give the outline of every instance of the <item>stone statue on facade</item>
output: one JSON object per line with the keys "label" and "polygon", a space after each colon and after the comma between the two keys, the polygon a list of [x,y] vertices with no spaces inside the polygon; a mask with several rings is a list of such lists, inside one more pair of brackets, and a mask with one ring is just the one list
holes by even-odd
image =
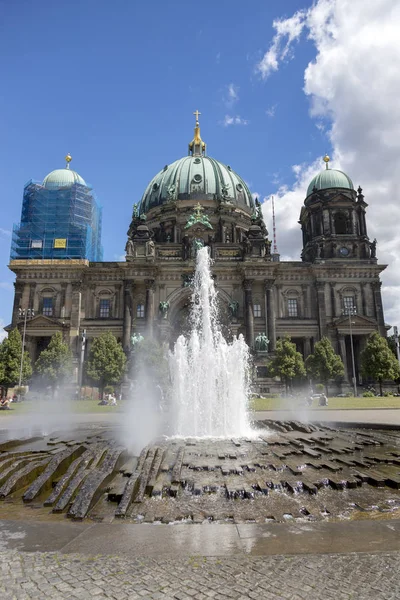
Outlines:
{"label": "stone statue on facade", "polygon": [[239,310],[239,302],[234,300],[229,303],[228,308],[231,319],[236,319],[238,318]]}
{"label": "stone statue on facade", "polygon": [[131,257],[135,256],[134,255],[134,246],[133,241],[129,239],[126,244],[125,250],[126,252],[126,256]]}
{"label": "stone statue on facade", "polygon": [[204,247],[204,240],[200,238],[194,238],[192,244],[192,248],[194,257],[196,257],[199,250]]}
{"label": "stone statue on facade", "polygon": [[377,242],[376,237],[370,244],[370,257],[372,258],[376,258],[376,250]]}
{"label": "stone statue on facade", "polygon": [[221,196],[222,202],[227,203],[229,202],[229,189],[230,185],[225,183],[224,183],[221,188]]}
{"label": "stone statue on facade", "polygon": [[168,301],[161,301],[159,304],[159,310],[161,314],[163,319],[167,319],[168,313],[168,311],[170,306]]}
{"label": "stone statue on facade", "polygon": [[151,238],[147,243],[147,256],[150,257],[155,257],[155,244],[153,240]]}
{"label": "stone statue on facade", "polygon": [[144,337],[140,334],[136,334],[136,333],[132,335],[130,339],[131,344],[131,348],[132,348],[137,344],[143,341],[144,339]]}
{"label": "stone statue on facade", "polygon": [[255,350],[259,352],[267,352],[268,350],[269,340],[264,332],[258,335],[255,339]]}
{"label": "stone statue on facade", "polygon": [[268,239],[266,237],[265,242],[265,255],[267,256],[271,255],[271,248],[272,242]]}
{"label": "stone statue on facade", "polygon": [[183,237],[182,242],[182,257],[185,261],[189,259],[190,257],[190,239],[189,237],[186,233]]}
{"label": "stone statue on facade", "polygon": [[247,236],[244,236],[242,241],[242,245],[243,259],[246,255],[250,255],[252,250],[252,246],[251,242]]}
{"label": "stone statue on facade", "polygon": [[168,187],[167,192],[167,201],[168,203],[174,201],[176,198],[176,188],[175,184],[172,184]]}

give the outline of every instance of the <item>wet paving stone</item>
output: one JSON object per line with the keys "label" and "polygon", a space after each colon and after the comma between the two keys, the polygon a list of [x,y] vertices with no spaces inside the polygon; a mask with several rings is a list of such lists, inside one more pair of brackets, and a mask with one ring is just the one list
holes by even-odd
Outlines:
{"label": "wet paving stone", "polygon": [[107,428],[77,432],[76,437],[55,431],[47,436],[12,440],[0,445],[0,496],[3,500],[2,511],[5,519],[12,506],[26,504],[43,514],[51,512],[79,520],[86,518],[110,522],[116,517],[135,522],[200,522],[204,521],[240,523],[297,520],[351,519],[364,518],[379,518],[389,512],[393,518],[400,516],[400,432],[353,429],[333,429],[324,425],[304,424],[294,421],[264,421],[252,439],[160,439],[144,448],[139,457],[132,456],[118,441],[118,432]]}

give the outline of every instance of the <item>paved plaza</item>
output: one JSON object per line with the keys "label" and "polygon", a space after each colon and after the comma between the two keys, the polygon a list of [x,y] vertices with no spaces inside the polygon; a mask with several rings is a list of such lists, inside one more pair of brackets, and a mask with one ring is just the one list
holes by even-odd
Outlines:
{"label": "paved plaza", "polygon": [[399,553],[394,553],[255,557],[239,556],[218,558],[194,557],[182,559],[157,559],[144,557],[132,559],[113,556],[90,556],[75,554],[63,555],[59,553],[23,553],[14,551],[0,553],[0,565],[1,571],[0,592],[2,600],[26,600],[46,598],[57,599],[75,599],[156,600],[174,599],[179,600],[276,599],[299,600],[398,600],[400,592]]}
{"label": "paved plaza", "polygon": [[[400,596],[400,521],[396,513],[385,509],[348,514],[342,519],[313,520],[310,516],[286,522],[260,522],[222,523],[202,522],[162,524],[150,523],[134,524],[125,519],[97,522],[92,518],[77,522],[44,510],[36,505],[11,502],[6,498],[0,505],[3,519],[0,523],[0,600],[76,599],[155,600],[221,599],[352,600],[397,600]],[[369,412],[371,423],[393,425],[391,411],[363,411],[363,421]],[[341,496],[353,494],[353,489],[335,492]],[[351,419],[350,411],[341,411],[341,422],[345,421],[345,412]],[[15,437],[16,431],[9,427],[10,437]],[[392,489],[391,494],[397,497],[398,489]],[[1,435],[5,436],[5,429],[0,424]],[[365,435],[383,435],[378,432]]]}

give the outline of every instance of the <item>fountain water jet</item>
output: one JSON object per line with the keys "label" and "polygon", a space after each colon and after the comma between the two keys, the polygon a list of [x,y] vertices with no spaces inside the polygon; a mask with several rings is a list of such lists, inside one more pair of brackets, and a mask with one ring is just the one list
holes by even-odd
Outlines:
{"label": "fountain water jet", "polygon": [[218,319],[217,296],[211,272],[211,261],[206,247],[200,249],[197,254],[190,318],[192,328],[189,338],[180,335],[170,356],[170,368],[172,384],[173,433],[178,436],[213,437],[225,437],[248,436],[251,431],[248,415],[248,406],[250,375],[249,349],[241,334],[230,345],[223,337]]}

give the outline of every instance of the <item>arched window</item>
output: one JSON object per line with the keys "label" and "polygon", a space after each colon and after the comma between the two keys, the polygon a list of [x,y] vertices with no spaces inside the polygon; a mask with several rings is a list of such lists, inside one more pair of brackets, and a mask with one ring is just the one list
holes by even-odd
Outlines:
{"label": "arched window", "polygon": [[349,219],[347,214],[343,212],[337,212],[334,216],[334,221],[335,233],[340,235],[341,234],[346,234],[351,233]]}

